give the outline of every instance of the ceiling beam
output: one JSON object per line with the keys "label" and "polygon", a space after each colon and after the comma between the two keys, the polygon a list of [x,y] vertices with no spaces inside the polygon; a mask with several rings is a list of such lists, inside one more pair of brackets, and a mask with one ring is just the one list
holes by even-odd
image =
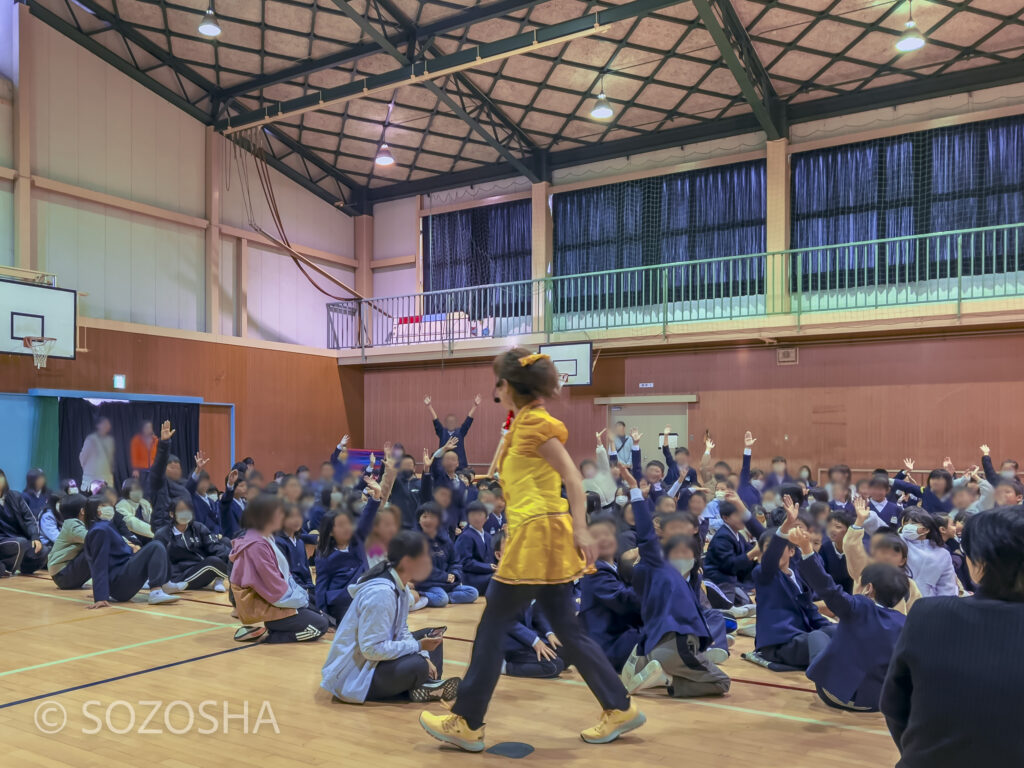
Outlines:
{"label": "ceiling beam", "polygon": [[769,140],[776,140],[787,136],[786,114],[785,103],[778,98],[770,79],[752,44],[742,23],[729,0],[692,0],[703,24],[712,37],[721,54],[723,61],[731,72]]}
{"label": "ceiling beam", "polygon": [[[761,128],[755,117],[748,114],[664,130],[653,134],[643,134],[613,141],[596,143],[577,148],[548,153],[545,160],[551,170],[607,159],[683,146],[697,142],[756,132]],[[521,175],[517,170],[507,163],[482,166],[457,173],[443,174],[409,182],[402,182],[370,190],[370,199],[373,203],[513,177]]]}
{"label": "ceiling beam", "polygon": [[[249,93],[280,83],[298,79],[313,73],[350,64],[368,56],[383,52],[381,46],[374,41],[355,45],[344,50],[320,58],[303,60],[275,72],[259,76],[222,90],[219,94],[225,99]],[[500,0],[488,4],[475,7],[414,29],[415,39],[421,41],[450,33],[485,20],[509,14],[537,4],[541,0]],[[404,33],[387,38],[393,45],[398,46],[409,43],[409,35]]]}
{"label": "ceiling beam", "polygon": [[[502,158],[517,168],[519,172],[533,182],[541,181],[532,168],[517,157],[486,128],[476,120],[453,98],[440,86],[429,80],[424,82],[424,86],[436,95],[438,99],[468,125],[472,131],[482,138]],[[332,0],[337,7],[347,15],[387,53],[402,66],[407,67],[412,64],[411,60],[390,42],[384,34],[365,17],[360,14],[345,0]]]}

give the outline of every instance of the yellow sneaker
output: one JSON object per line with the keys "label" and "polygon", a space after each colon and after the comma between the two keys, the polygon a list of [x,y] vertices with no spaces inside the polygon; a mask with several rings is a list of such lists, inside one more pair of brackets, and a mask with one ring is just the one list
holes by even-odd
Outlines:
{"label": "yellow sneaker", "polygon": [[437,715],[424,711],[420,713],[419,722],[426,732],[439,741],[450,744],[468,752],[481,752],[485,749],[483,727],[475,730],[470,729],[465,719],[453,714]]}
{"label": "yellow sneaker", "polygon": [[604,710],[600,722],[596,725],[581,732],[581,737],[586,743],[600,744],[612,742],[626,733],[642,726],[646,721],[645,715],[639,711],[635,702],[631,700],[629,710]]}

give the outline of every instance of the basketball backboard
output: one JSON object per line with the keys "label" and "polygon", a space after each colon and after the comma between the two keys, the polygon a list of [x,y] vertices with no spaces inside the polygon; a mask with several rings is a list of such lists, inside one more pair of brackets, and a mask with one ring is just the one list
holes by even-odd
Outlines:
{"label": "basketball backboard", "polygon": [[587,386],[591,384],[592,372],[592,345],[588,343],[550,344],[539,346],[539,352],[550,356],[560,374],[565,374],[569,378],[565,381],[564,386]]}
{"label": "basketball backboard", "polygon": [[77,291],[47,285],[0,277],[0,353],[32,356],[32,350],[24,345],[25,337],[47,337],[55,340],[49,354],[50,358],[74,359],[76,350],[77,310]]}

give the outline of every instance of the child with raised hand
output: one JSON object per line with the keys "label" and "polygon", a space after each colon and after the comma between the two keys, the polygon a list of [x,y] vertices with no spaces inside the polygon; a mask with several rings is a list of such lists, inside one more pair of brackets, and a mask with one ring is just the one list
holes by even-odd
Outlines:
{"label": "child with raised hand", "polygon": [[[915,496],[921,500],[921,506],[930,513],[950,512],[952,508],[952,500],[953,480],[951,474],[946,468],[932,470],[929,474],[927,484],[922,486],[904,480],[900,475],[906,476],[906,472],[901,472],[891,483],[893,489]],[[904,464],[907,472],[914,472],[915,463],[912,458],[904,458]]]}
{"label": "child with raised hand", "polygon": [[275,537],[275,544],[288,560],[290,572],[300,586],[306,589],[311,601],[315,601],[315,591],[307,553],[307,545],[316,545],[319,534],[303,532],[305,520],[301,508],[296,504],[291,504],[286,502],[284,506],[284,516],[282,529]]}
{"label": "child with raised hand", "polygon": [[789,541],[801,551],[801,575],[839,621],[829,643],[811,643],[812,653],[806,675],[815,684],[819,696],[827,705],[846,710],[870,712],[877,711],[882,687],[893,651],[907,617],[894,608],[902,600],[908,589],[908,578],[897,566],[880,563],[871,564],[862,572],[856,593],[850,596],[824,571],[814,552],[809,535],[798,527],[790,530]]}
{"label": "child with raised hand", "polygon": [[757,607],[755,644],[757,655],[767,663],[793,669],[806,669],[810,661],[827,643],[835,629],[819,612],[813,601],[813,594],[800,572],[800,562],[791,560],[797,550],[789,540],[790,532],[799,526],[799,509],[791,496],[787,494],[782,498],[787,517],[778,529],[766,531],[761,538],[763,554],[760,563],[754,570],[752,578],[757,590]]}
{"label": "child with raised hand", "polygon": [[893,607],[904,615],[921,594],[907,566],[908,544],[896,534],[883,532],[875,533],[871,539],[871,553],[870,558],[865,548],[864,538],[868,521],[872,518],[873,510],[863,498],[854,499],[856,519],[844,538],[844,552],[846,556],[848,572],[853,580],[853,594],[860,592],[860,579],[864,569],[871,563],[880,563],[892,565],[901,570],[908,578],[908,590],[904,598]]}
{"label": "child with raised hand", "polygon": [[683,539],[693,541],[692,537],[673,537],[663,546],[655,531],[649,500],[645,500],[632,475],[624,471],[623,476],[629,486],[636,520],[639,559],[633,567],[633,585],[640,602],[644,633],[643,639],[624,667],[622,673],[623,682],[630,693],[647,687],[667,686],[670,696],[678,698],[725,694],[730,686],[730,679],[706,655],[712,641],[712,635],[688,578],[693,570],[696,555]]}
{"label": "child with raised hand", "polygon": [[685,444],[677,446],[673,454],[669,446],[668,438],[672,429],[671,425],[666,425],[661,438],[661,447],[665,459],[667,470],[665,478],[665,483],[671,486],[678,481],[682,488],[698,484],[697,470],[689,465],[690,453]]}

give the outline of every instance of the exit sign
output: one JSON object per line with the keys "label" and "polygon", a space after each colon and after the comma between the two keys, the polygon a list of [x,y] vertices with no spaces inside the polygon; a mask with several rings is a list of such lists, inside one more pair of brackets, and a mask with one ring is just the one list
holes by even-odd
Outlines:
{"label": "exit sign", "polygon": [[653,389],[654,387],[654,383],[652,382],[643,382],[639,383],[639,388],[642,389]]}

